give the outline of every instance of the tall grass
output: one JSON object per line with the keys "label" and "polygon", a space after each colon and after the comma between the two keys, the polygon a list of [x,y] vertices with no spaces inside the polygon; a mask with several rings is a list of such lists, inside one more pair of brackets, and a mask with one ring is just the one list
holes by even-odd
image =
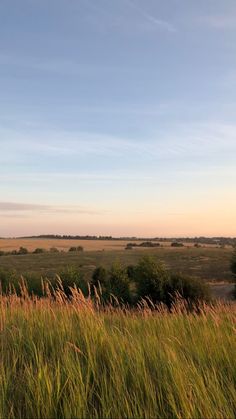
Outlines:
{"label": "tall grass", "polygon": [[124,308],[111,308],[103,309],[89,299],[85,299],[79,291],[74,288],[72,299],[68,301],[60,287],[52,294],[46,289],[47,297],[41,299],[29,297],[23,283],[22,288],[22,296],[10,295],[0,297],[0,418],[7,418],[189,418],[234,418],[236,414],[236,337],[236,307],[232,305],[203,306],[201,311],[189,313],[184,309],[184,303],[178,302],[170,314],[164,307],[151,311],[144,305],[138,310],[129,311]]}

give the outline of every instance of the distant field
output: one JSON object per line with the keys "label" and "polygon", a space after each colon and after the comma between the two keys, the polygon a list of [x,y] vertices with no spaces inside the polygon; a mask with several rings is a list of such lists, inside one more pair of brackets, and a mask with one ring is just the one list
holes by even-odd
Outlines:
{"label": "distant field", "polygon": [[129,241],[115,240],[74,240],[52,239],[0,239],[0,250],[9,251],[19,249],[20,246],[25,247],[30,251],[32,251],[36,248],[44,248],[48,250],[53,247],[55,247],[59,250],[67,250],[73,246],[83,246],[84,250],[91,251],[106,250],[110,250],[123,249]]}
{"label": "distant field", "polygon": [[[32,273],[50,277],[52,274],[57,273],[63,268],[67,266],[73,266],[81,269],[89,279],[95,267],[101,265],[108,267],[112,265],[115,261],[120,261],[123,265],[136,264],[141,257],[148,254],[159,260],[163,261],[173,271],[198,277],[207,281],[232,281],[232,276],[229,268],[232,249],[228,248],[223,249],[214,247],[210,247],[194,248],[193,246],[181,248],[169,248],[165,242],[165,247],[155,248],[135,248],[132,250],[124,250],[128,241],[105,241],[67,240],[27,239],[23,240],[15,239],[10,240],[0,240],[0,249],[5,250],[17,249],[20,245],[26,247],[31,251],[38,247],[42,247],[48,249],[52,247],[56,247],[64,252],[54,254],[50,253],[32,255],[4,256],[0,257],[0,267],[4,268],[15,269],[19,274]],[[82,245],[86,251],[83,252],[66,252],[68,247]]]}
{"label": "distant field", "polygon": [[[44,248],[48,250],[54,246],[60,250],[67,250],[73,246],[83,246],[84,250],[90,251],[115,250],[120,250],[124,249],[127,244],[131,242],[131,240],[74,240],[52,239],[37,239],[28,238],[26,239],[0,239],[0,250],[7,251],[16,250],[22,247],[26,247],[29,251],[33,251],[36,248]],[[171,242],[164,242],[160,244],[164,247],[170,247]],[[142,241],[132,240],[132,243],[140,244]],[[189,243],[185,244],[186,247],[193,247],[193,244]],[[214,248],[214,245],[206,245],[210,248]]]}

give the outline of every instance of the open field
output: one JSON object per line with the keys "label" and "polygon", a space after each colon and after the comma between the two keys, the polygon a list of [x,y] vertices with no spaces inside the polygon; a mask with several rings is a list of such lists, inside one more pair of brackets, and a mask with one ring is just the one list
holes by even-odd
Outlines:
{"label": "open field", "polygon": [[144,308],[129,313],[123,309],[102,311],[95,309],[91,301],[85,299],[75,289],[71,303],[66,302],[62,292],[57,292],[56,299],[30,300],[25,292],[23,299],[15,296],[0,298],[0,389],[0,418],[36,418],[139,418],[234,419],[236,410],[236,346],[235,331],[236,309],[235,305],[225,306],[221,304],[214,308],[205,306],[201,314],[187,314],[181,306],[177,305],[171,315],[163,309],[151,312]]}
{"label": "open field", "polygon": [[[86,251],[119,250],[124,249],[128,241],[122,240],[74,240],[52,239],[32,239],[34,238],[19,239],[0,239],[0,250],[9,251],[19,249],[20,246],[25,247],[30,251],[32,251],[36,248],[43,248],[47,250],[55,246],[59,250],[67,251],[70,247],[75,246],[82,246]],[[135,243],[139,243],[138,241]]]}
{"label": "open field", "polygon": [[[21,255],[10,255],[0,257],[0,267],[11,269],[15,269],[19,274],[32,273],[44,276],[50,276],[67,266],[73,266],[82,270],[85,275],[89,278],[95,267],[102,265],[109,268],[115,261],[119,261],[125,265],[136,264],[143,255],[151,255],[156,259],[163,261],[173,271],[198,277],[207,281],[232,281],[232,276],[229,268],[232,249],[228,248],[223,249],[214,247],[194,248],[195,247],[173,248],[168,247],[152,248],[135,248],[132,250],[123,250],[126,243],[117,241],[111,243],[108,241],[104,242],[94,241],[94,243],[86,242],[87,246],[92,248],[94,245],[106,247],[110,250],[94,250],[79,252],[69,252]],[[35,242],[31,239],[30,241],[24,241],[20,244],[27,246],[30,251],[39,246],[47,248],[58,246],[61,241],[40,240]],[[67,249],[74,244],[74,241],[66,240]],[[15,241],[10,248],[15,248]],[[81,240],[75,244],[81,244]],[[62,242],[60,246],[65,246]],[[114,251],[114,246],[117,246]]]}
{"label": "open field", "polygon": [[[0,250],[7,251],[18,250],[21,246],[27,248],[31,252],[36,248],[43,248],[47,250],[53,247],[59,248],[57,250],[67,251],[70,247],[75,246],[81,246],[87,251],[119,250],[124,249],[129,242],[140,244],[142,241],[134,240],[79,240],[57,239],[21,238],[14,239],[0,239]],[[164,247],[170,247],[171,242],[163,242],[160,244]],[[191,247],[194,245],[191,243],[184,243],[186,247]],[[211,245],[207,245],[206,248],[214,248],[215,246]]]}

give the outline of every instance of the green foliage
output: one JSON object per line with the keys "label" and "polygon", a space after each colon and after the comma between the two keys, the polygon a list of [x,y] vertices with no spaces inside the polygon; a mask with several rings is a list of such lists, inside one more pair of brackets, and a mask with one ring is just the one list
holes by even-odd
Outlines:
{"label": "green foliage", "polygon": [[71,293],[70,288],[72,288],[75,286],[80,289],[83,293],[84,295],[88,295],[88,286],[87,282],[84,278],[80,270],[72,266],[69,266],[64,269],[60,271],[58,275],[54,278],[52,282],[53,286],[57,285],[58,279],[59,277],[66,295],[70,297]]}
{"label": "green foliage", "polygon": [[129,303],[130,303],[131,300],[130,295],[130,290],[129,279],[126,268],[122,267],[120,264],[116,263],[117,264],[113,264],[109,272],[109,288],[110,294],[111,294],[118,298],[120,302]]}
{"label": "green foliage", "polygon": [[92,278],[91,285],[96,287],[98,293],[101,291],[101,298],[103,302],[111,302],[113,296],[119,300],[119,302],[129,303],[131,301],[130,296],[130,288],[129,279],[126,268],[122,267],[120,264],[116,263],[117,264],[113,264],[110,270],[108,270],[101,266],[95,269],[93,273]]}
{"label": "green foliage", "polygon": [[140,260],[135,270],[135,279],[137,286],[137,292],[139,299],[146,298],[150,299],[155,303],[164,301],[165,297],[165,292],[164,287],[169,279],[169,275],[165,267],[161,262],[157,262],[154,258],[147,256]]}
{"label": "green foliage", "polygon": [[1,292],[4,294],[10,291],[10,284],[13,285],[15,285],[16,281],[16,274],[14,270],[0,268],[0,276]]}
{"label": "green foliage", "polygon": [[164,298],[163,302],[170,307],[175,300],[177,295],[178,295],[187,300],[190,305],[194,304],[195,305],[200,301],[204,300],[205,301],[210,301],[210,293],[209,286],[204,282],[197,279],[193,277],[189,277],[178,274],[171,274],[168,280],[164,286]]}

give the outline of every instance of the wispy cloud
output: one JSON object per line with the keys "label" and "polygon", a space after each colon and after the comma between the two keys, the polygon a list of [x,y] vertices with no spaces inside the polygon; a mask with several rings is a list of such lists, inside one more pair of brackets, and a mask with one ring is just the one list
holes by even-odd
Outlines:
{"label": "wispy cloud", "polygon": [[74,214],[97,215],[103,212],[95,210],[86,208],[79,206],[58,206],[38,204],[25,203],[7,202],[0,202],[0,215],[5,215],[10,213],[18,214],[18,213],[22,214],[29,213],[40,213],[51,214],[55,213],[68,214]]}
{"label": "wispy cloud", "polygon": [[167,132],[163,130],[155,131],[144,141],[143,140],[118,137],[106,134],[98,134],[85,132],[49,130],[34,131],[29,130],[27,133],[23,134],[13,130],[1,130],[1,149],[0,162],[14,161],[31,156],[61,157],[65,161],[74,161],[77,157],[93,156],[102,157],[109,156],[113,158],[125,156],[131,156],[136,159],[153,158],[170,158],[184,157],[205,156],[209,154],[230,153],[236,152],[236,125],[222,124],[213,121],[206,123],[189,123],[186,125],[177,124],[169,128]]}
{"label": "wispy cloud", "polygon": [[176,32],[176,29],[173,24],[167,21],[156,17],[146,11],[145,8],[141,7],[135,2],[131,0],[126,0],[143,18],[151,24],[154,25],[160,29],[165,30],[169,32]]}

